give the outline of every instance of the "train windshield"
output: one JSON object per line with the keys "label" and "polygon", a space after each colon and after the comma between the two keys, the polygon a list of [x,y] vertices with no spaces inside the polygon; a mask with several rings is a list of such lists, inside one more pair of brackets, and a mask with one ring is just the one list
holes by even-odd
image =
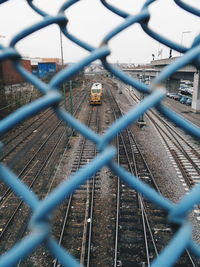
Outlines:
{"label": "train windshield", "polygon": [[102,91],[99,89],[92,89],[92,93],[100,93]]}

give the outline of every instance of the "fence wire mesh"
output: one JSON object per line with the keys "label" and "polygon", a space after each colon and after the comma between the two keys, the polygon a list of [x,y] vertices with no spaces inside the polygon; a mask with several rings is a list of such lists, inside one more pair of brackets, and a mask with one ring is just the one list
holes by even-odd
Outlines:
{"label": "fence wire mesh", "polygon": [[[199,69],[200,63],[199,59],[200,51],[200,34],[196,37],[190,49],[178,44],[157,33],[148,26],[151,16],[149,9],[156,0],[150,0],[146,1],[139,13],[135,15],[129,14],[113,6],[104,0],[99,0],[105,8],[124,19],[122,23],[107,34],[103,39],[99,47],[94,47],[68,32],[68,20],[64,12],[80,0],[68,0],[60,8],[56,16],[49,15],[35,5],[33,0],[25,0],[31,9],[41,16],[41,21],[16,34],[12,39],[8,47],[1,45],[0,61],[10,59],[14,67],[26,80],[37,88],[42,95],[39,99],[20,108],[0,121],[0,135],[4,134],[20,123],[47,108],[51,107],[59,118],[72,127],[83,136],[95,143],[99,151],[98,156],[67,180],[63,182],[43,200],[39,200],[36,194],[29,189],[5,164],[1,163],[0,168],[0,180],[6,184],[32,208],[32,216],[29,223],[30,233],[13,247],[0,257],[0,266],[12,266],[28,256],[41,244],[45,245],[52,255],[59,260],[63,266],[80,266],[70,253],[63,249],[51,235],[51,225],[50,216],[56,207],[64,201],[72,192],[104,166],[108,166],[120,178],[151,201],[166,211],[168,215],[168,221],[178,225],[178,230],[168,245],[152,263],[154,267],[172,266],[187,248],[193,255],[200,258],[200,246],[192,239],[192,226],[187,218],[188,213],[200,202],[200,185],[196,185],[179,203],[175,204],[155,191],[113,161],[117,151],[108,144],[124,129],[135,122],[139,116],[154,106],[164,116],[195,138],[200,139],[200,129],[163,105],[162,101],[167,94],[162,83],[175,72],[186,65],[191,64]],[[97,59],[101,61],[103,66],[117,78],[135,88],[139,91],[147,95],[143,101],[114,123],[110,129],[102,136],[98,135],[59,106],[62,96],[59,88],[62,83],[69,80],[72,76]],[[108,48],[109,41],[122,31],[136,23],[140,25],[143,31],[154,39],[172,49],[184,54],[184,55],[168,66],[154,79],[153,83],[149,86],[129,76],[108,62],[107,57],[113,52]],[[20,62],[21,56],[15,47],[19,42],[33,33],[47,27],[52,24],[56,24],[65,37],[89,52],[89,55],[72,66],[67,67],[55,75],[48,84],[43,82],[23,68]],[[192,14],[200,17],[200,11],[180,0],[173,0],[179,7]],[[1,4],[10,0],[0,0]],[[1,151],[4,146],[1,142]]]}

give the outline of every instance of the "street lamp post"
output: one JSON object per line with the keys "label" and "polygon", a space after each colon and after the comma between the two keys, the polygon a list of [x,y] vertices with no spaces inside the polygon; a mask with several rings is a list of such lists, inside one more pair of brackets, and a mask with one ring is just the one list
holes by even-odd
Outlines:
{"label": "street lamp post", "polygon": [[[183,31],[181,35],[181,46],[183,42],[183,35],[189,33],[191,33],[191,31]],[[180,51],[180,57],[182,53]]]}

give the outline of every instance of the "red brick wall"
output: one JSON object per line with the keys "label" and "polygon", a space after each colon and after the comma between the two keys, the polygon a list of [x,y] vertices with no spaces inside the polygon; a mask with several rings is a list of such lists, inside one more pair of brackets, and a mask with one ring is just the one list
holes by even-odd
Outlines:
{"label": "red brick wall", "polygon": [[[4,85],[8,85],[21,83],[25,82],[24,78],[14,69],[10,60],[6,60],[0,63],[0,80]],[[24,68],[30,72],[32,71],[31,64],[30,60],[21,60],[21,64]]]}

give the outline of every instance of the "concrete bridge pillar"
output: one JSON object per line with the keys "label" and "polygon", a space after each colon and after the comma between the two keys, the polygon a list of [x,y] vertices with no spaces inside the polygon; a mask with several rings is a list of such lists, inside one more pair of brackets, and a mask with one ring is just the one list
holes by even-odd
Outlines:
{"label": "concrete bridge pillar", "polygon": [[191,110],[192,112],[199,113],[200,111],[200,73],[198,72],[196,72],[194,73],[193,88],[192,105]]}
{"label": "concrete bridge pillar", "polygon": [[174,93],[178,93],[179,91],[180,83],[180,79],[169,78],[166,82],[166,89],[170,92]]}

